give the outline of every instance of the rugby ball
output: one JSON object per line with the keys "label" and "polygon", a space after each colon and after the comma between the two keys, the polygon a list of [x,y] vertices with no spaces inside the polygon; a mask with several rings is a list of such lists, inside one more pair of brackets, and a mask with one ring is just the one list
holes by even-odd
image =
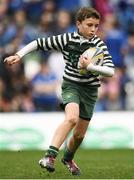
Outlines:
{"label": "rugby ball", "polygon": [[[91,63],[95,65],[102,65],[103,60],[104,58],[104,54],[102,50],[98,47],[93,47],[88,49],[81,55],[91,59]],[[80,74],[86,74],[90,72],[85,69],[81,69],[80,67],[80,64],[78,64]]]}

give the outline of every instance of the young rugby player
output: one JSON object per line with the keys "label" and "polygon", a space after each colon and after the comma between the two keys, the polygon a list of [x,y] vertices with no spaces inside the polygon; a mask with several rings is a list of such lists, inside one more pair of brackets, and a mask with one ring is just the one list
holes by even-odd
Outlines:
{"label": "young rugby player", "polygon": [[[112,58],[108,52],[107,47],[104,43],[96,34],[99,25],[100,17],[99,13],[93,8],[83,7],[77,12],[76,19],[77,32],[63,34],[55,36],[44,38],[39,38],[33,41],[20,50],[15,55],[7,57],[4,62],[10,65],[20,62],[22,57],[27,54],[35,50],[41,50],[45,51],[50,50],[57,50],[62,52],[64,59],[66,64],[63,77],[62,90],[62,94],[63,102],[62,106],[65,110],[65,119],[59,126],[55,132],[51,143],[45,155],[39,162],[40,166],[47,169],[47,171],[52,172],[55,170],[54,163],[56,158],[58,154],[59,149],[67,137],[70,131],[73,129],[73,133],[68,143],[62,159],[62,163],[67,166],[72,175],[80,175],[80,169],[73,160],[76,151],[82,142],[91,119],[92,118],[94,106],[97,99],[98,87],[100,86],[99,75],[108,76],[114,76],[114,66],[112,62]],[[84,51],[91,47],[97,47],[101,48],[104,54],[104,57],[102,65],[94,65],[91,63],[89,58],[81,56]],[[78,60],[80,63],[82,68],[88,69],[89,73],[85,75],[80,75],[78,67]],[[96,72],[95,76],[93,72]]]}

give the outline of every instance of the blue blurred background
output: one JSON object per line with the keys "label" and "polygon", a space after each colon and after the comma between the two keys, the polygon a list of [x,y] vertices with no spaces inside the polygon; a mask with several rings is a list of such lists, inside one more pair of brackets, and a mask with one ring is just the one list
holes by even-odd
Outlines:
{"label": "blue blurred background", "polygon": [[49,52],[42,52],[40,51],[31,53],[23,58],[23,63],[9,67],[2,62],[4,58],[17,52],[21,48],[33,40],[39,37],[46,37],[67,32],[72,32],[76,30],[75,23],[75,13],[80,7],[87,6],[96,8],[100,13],[102,17],[98,33],[99,37],[106,43],[111,54],[116,68],[115,76],[111,78],[102,78],[102,85],[99,91],[99,99],[96,105],[95,110],[96,112],[101,111],[117,111],[124,110],[126,111],[134,109],[134,0],[69,0],[71,1],[62,0],[0,0],[0,112],[21,112],[62,111],[59,107],[61,100],[60,91],[60,87],[62,80],[62,76],[64,68],[64,61],[61,53],[53,51]]}

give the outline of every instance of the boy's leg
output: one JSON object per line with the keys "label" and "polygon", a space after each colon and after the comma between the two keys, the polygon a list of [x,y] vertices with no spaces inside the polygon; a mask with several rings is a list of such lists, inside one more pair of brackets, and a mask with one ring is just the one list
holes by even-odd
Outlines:
{"label": "boy's leg", "polygon": [[46,168],[49,172],[53,172],[55,170],[54,166],[54,162],[57,155],[58,155],[58,151],[61,145],[62,145],[68,134],[71,130],[76,124],[79,118],[79,105],[76,103],[70,102],[72,103],[68,103],[65,108],[65,119],[59,126],[56,130],[53,136],[53,137],[51,145],[48,150],[44,158],[43,158],[39,161],[39,165],[40,163],[41,167]]}
{"label": "boy's leg", "polygon": [[79,116],[79,105],[76,103],[70,102],[72,103],[68,103],[65,108],[65,119],[56,130],[53,137],[52,142],[51,144],[57,148],[60,148],[61,144],[62,145],[68,134],[76,124],[78,122]]}
{"label": "boy's leg", "polygon": [[73,134],[69,141],[67,148],[68,148],[70,152],[75,152],[80,145],[83,140],[85,136],[85,134],[87,130],[89,123],[89,121],[83,119],[79,119],[79,120],[75,127],[74,128]]}
{"label": "boy's leg", "polygon": [[81,142],[82,142],[88,127],[90,121],[92,117],[94,108],[97,98],[98,92],[98,88],[94,87],[96,88],[83,87],[79,86],[79,90],[80,94],[79,93],[80,99],[80,116],[79,120],[74,128],[73,134],[67,146],[67,148],[64,155],[64,159],[70,160],[68,159],[73,159],[74,154],[79,146],[80,146]]}
{"label": "boy's leg", "polygon": [[80,145],[83,140],[87,129],[89,124],[89,121],[81,119],[80,118],[76,125],[74,129],[73,135],[72,135],[71,139],[70,139],[66,149],[64,153],[64,158],[63,156],[62,162],[66,165],[67,165],[68,168],[70,172],[74,175],[78,175],[80,174],[80,170],[77,166],[73,160],[74,155],[76,151]]}

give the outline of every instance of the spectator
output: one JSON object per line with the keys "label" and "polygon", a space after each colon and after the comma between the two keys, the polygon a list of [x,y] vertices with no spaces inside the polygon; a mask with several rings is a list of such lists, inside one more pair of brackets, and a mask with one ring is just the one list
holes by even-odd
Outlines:
{"label": "spectator", "polygon": [[118,4],[117,5],[117,10],[116,8],[117,14],[117,16],[121,24],[121,27],[127,32],[129,28],[133,23],[134,25],[134,1],[129,0],[131,1],[121,0],[120,0]]}
{"label": "spectator", "polygon": [[0,3],[0,22],[4,17],[5,19],[6,14],[7,16],[8,4],[8,0],[1,0]]}
{"label": "spectator", "polygon": [[12,43],[14,39],[16,36],[16,29],[14,25],[9,23],[9,18],[8,20],[5,16],[5,19],[4,17],[2,21],[1,19],[0,28],[0,56],[2,59],[2,57],[6,55],[4,54],[9,54],[13,52],[12,45]]}
{"label": "spectator", "polygon": [[111,5],[113,5],[110,0],[98,0],[100,1],[96,0],[93,0],[93,6],[98,10],[101,15],[103,21],[103,17],[104,19],[106,15],[109,14],[113,13],[113,6]]}
{"label": "spectator", "polygon": [[25,18],[27,18],[26,14],[24,10],[19,10],[15,12],[14,15],[14,24],[16,27],[17,31],[16,38],[16,42],[19,42],[16,45],[18,48],[23,46],[30,42],[30,41],[35,39],[36,37],[36,32],[35,28],[28,23],[27,24],[27,19]]}
{"label": "spectator", "polygon": [[27,19],[28,18],[30,23],[35,24],[37,23],[42,13],[43,9],[43,5],[44,1],[42,0],[33,0],[35,1],[31,0],[27,0],[29,1],[24,0],[23,5],[24,3],[25,9],[25,11],[27,15]]}
{"label": "spectator", "polygon": [[72,21],[71,16],[69,12],[65,10],[60,10],[57,15],[57,25],[56,23],[57,27],[57,34],[61,34],[67,32],[74,32],[72,31],[76,30],[74,26],[73,24],[72,26]]}
{"label": "spectator", "polygon": [[107,96],[106,107],[108,111],[111,110],[113,111],[114,109],[114,111],[121,110],[121,106],[120,95],[120,70],[118,74],[117,70],[115,76],[111,77],[113,78],[107,79],[106,91],[107,89]]}
{"label": "spectator", "polygon": [[21,95],[22,101],[20,103],[21,111],[24,112],[35,112],[35,108],[32,96],[31,88],[28,86],[24,86],[22,90]]}
{"label": "spectator", "polygon": [[69,0],[71,1],[63,0],[56,0],[57,6],[59,9],[66,9],[70,11],[71,12],[72,12],[79,8],[80,6],[80,0]]}
{"label": "spectator", "polygon": [[57,84],[57,80],[55,75],[51,72],[50,71],[49,67],[47,63],[43,62],[42,64],[41,62],[40,70],[34,77],[31,82],[31,83],[33,90],[33,98],[37,111],[53,111],[57,109],[58,100],[57,97],[56,92]]}
{"label": "spectator", "polygon": [[104,39],[106,43],[110,53],[112,55],[113,59],[113,63],[114,63],[116,67],[123,67],[124,65],[124,61],[122,53],[122,47],[126,39],[125,33],[120,29],[120,25],[115,15],[111,14],[107,15],[106,15],[104,19],[103,27],[103,31],[105,35],[105,38]]}
{"label": "spectator", "polygon": [[52,35],[53,33],[54,22],[53,18],[54,20],[53,14],[52,14],[48,12],[44,12],[41,16],[38,27],[37,32],[38,35],[36,36],[41,37],[47,37]]}
{"label": "spectator", "polygon": [[128,76],[132,79],[133,82],[134,80],[134,28],[130,29],[130,30],[128,34],[128,38],[127,42],[124,46],[124,52],[123,50],[124,54],[125,64],[127,68],[127,72]]}
{"label": "spectator", "polygon": [[58,97],[60,101],[61,99],[61,84],[63,79],[62,79],[64,71],[65,63],[64,64],[63,54],[62,56],[61,52],[54,51],[56,52],[52,52],[50,56],[48,58],[48,62],[50,69],[51,73],[52,72],[56,75],[57,81],[57,89],[56,94],[57,92],[57,97]]}
{"label": "spectator", "polygon": [[3,112],[4,110],[5,99],[4,99],[5,85],[3,80],[2,79],[1,77],[0,79],[0,112]]}

